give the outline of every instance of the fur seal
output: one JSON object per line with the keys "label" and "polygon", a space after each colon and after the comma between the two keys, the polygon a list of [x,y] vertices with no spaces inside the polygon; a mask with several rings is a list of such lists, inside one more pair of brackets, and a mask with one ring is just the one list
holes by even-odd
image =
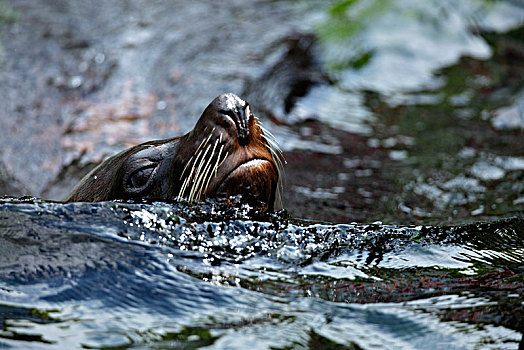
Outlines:
{"label": "fur seal", "polygon": [[243,200],[263,210],[273,210],[277,187],[280,183],[281,161],[281,152],[271,134],[262,127],[258,119],[254,117],[248,103],[235,94],[227,93],[217,97],[207,106],[192,131],[183,136],[163,140],[151,141],[132,147],[104,161],[83,178],[66,198],[63,202],[94,202],[118,199],[129,200],[149,199],[154,200],[181,200],[196,201],[208,198],[241,195]]}

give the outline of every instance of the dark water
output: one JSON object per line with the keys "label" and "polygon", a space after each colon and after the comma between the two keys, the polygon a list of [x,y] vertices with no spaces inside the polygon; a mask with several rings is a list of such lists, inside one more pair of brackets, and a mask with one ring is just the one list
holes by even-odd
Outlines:
{"label": "dark water", "polygon": [[256,348],[426,348],[429,343],[432,349],[517,348],[522,336],[524,315],[523,304],[524,219],[516,218],[495,222],[453,227],[340,224],[335,225],[291,220],[284,212],[252,219],[249,208],[213,203],[191,208],[182,204],[74,203],[66,205],[29,200],[4,199],[2,203],[0,217],[0,313],[3,325],[0,335],[0,346],[25,348],[114,347],[118,346],[244,348],[248,344]]}

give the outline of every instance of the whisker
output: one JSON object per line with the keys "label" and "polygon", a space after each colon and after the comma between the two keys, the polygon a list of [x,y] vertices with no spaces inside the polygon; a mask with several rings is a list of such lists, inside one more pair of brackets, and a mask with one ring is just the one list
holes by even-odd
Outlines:
{"label": "whisker", "polygon": [[[206,181],[207,178],[208,180],[208,173],[210,169],[211,161],[212,160],[215,153],[215,150],[219,140],[217,139],[214,144],[213,149],[211,152],[209,159],[208,159],[201,176],[199,178],[196,186],[198,190],[197,189],[196,195],[197,193],[197,200],[202,200],[201,196],[203,191],[205,192],[205,183],[210,181]],[[211,147],[210,145],[209,148]]]}
{"label": "whisker", "polygon": [[284,207],[283,206],[283,178],[285,175],[283,168],[283,167],[280,161],[278,161],[277,164],[277,168],[278,180],[277,184],[276,195],[277,206],[280,208]]}
{"label": "whisker", "polygon": [[221,166],[227,158],[229,154],[229,151],[227,151],[224,158],[220,164],[219,164],[217,168]]}
{"label": "whisker", "polygon": [[[271,137],[269,136],[264,133],[262,135],[262,136],[267,143],[269,145],[276,151],[282,155],[284,153],[278,144],[278,143],[274,137],[275,136]],[[263,130],[263,132],[268,132],[269,133],[267,130]]]}
{"label": "whisker", "polygon": [[204,146],[206,146],[210,139],[213,135],[213,131],[214,132],[216,128],[214,127],[207,138],[205,142]]}
{"label": "whisker", "polygon": [[[180,180],[184,176],[185,172],[191,164],[191,172],[182,185],[176,200],[182,199],[189,183],[190,183],[199,158],[202,154],[202,148],[206,146],[213,134],[215,128],[213,128],[208,137],[201,141],[195,152],[196,157],[193,155],[185,166],[181,173]],[[195,176],[196,178],[196,173]]]}
{"label": "whisker", "polygon": [[260,125],[260,126],[264,133],[266,135],[276,142],[276,137],[266,128],[262,125]]}
{"label": "whisker", "polygon": [[267,147],[268,149],[272,155],[276,162],[280,163],[281,168],[282,166],[282,162],[287,165],[287,162],[284,157],[283,154],[282,150],[277,145],[271,141],[266,139],[267,143]]}
{"label": "whisker", "polygon": [[217,171],[218,167],[222,164],[218,165],[219,160],[220,162],[220,157],[224,148],[225,144],[223,144],[220,149],[217,157],[217,161],[214,168],[215,174],[214,176],[216,177],[217,175]]}
{"label": "whisker", "polygon": [[283,152],[275,142],[266,138],[265,139],[269,147],[270,148],[281,156],[283,155]]}
{"label": "whisker", "polygon": [[212,146],[208,146],[205,151],[203,157],[202,157],[198,167],[197,172],[195,176],[195,180],[193,182],[193,186],[191,187],[190,196],[190,201],[192,201],[195,199],[195,195],[197,190],[198,182],[196,182],[200,179],[201,175],[202,166],[205,160],[204,160],[211,147]]}
{"label": "whisker", "polygon": [[193,156],[191,156],[190,160],[187,162],[182,172],[181,173],[181,174],[179,179],[181,180],[188,166],[190,165],[194,158],[194,154]]}
{"label": "whisker", "polygon": [[184,193],[190,178],[189,177],[185,179],[180,191],[177,197],[177,199],[178,201],[182,199],[183,197],[183,193]]}
{"label": "whisker", "polygon": [[269,139],[275,143],[278,143],[276,138],[269,130],[264,127],[261,126],[261,128],[263,132],[263,136],[267,139]]}
{"label": "whisker", "polygon": [[[209,184],[210,180],[214,177],[216,177],[218,167],[217,165],[220,160],[220,157],[218,156],[214,165],[211,169],[210,167],[210,172],[204,187],[204,192],[207,191]],[[214,171],[215,175],[213,177],[213,173]]]}
{"label": "whisker", "polygon": [[282,208],[283,206],[283,178],[285,175],[283,167],[283,163],[287,164],[282,150],[278,144],[274,135],[261,125],[260,126],[263,132],[262,137],[266,141],[267,147],[273,158],[275,162],[277,169],[278,178],[276,192],[276,206]]}
{"label": "whisker", "polygon": [[[213,128],[213,129],[207,138],[208,139],[203,139],[197,148],[195,152],[195,154],[199,152],[200,148],[203,147],[205,141],[207,144],[207,142],[211,136],[213,131],[214,131],[215,128]],[[205,128],[204,133],[207,131],[207,126],[206,129]]]}
{"label": "whisker", "polygon": [[192,165],[190,174],[189,174],[181,189],[179,195],[180,198],[183,198],[185,193],[186,189],[190,182],[193,177],[193,174],[196,168],[196,164],[199,160],[200,156],[203,154],[202,150],[200,150]]}
{"label": "whisker", "polygon": [[[183,195],[190,180],[191,176],[191,174],[188,174],[190,175],[186,177],[179,191],[179,193],[177,197],[177,200],[179,200],[183,198]],[[185,170],[183,171],[181,176],[180,178],[181,180],[185,172]],[[196,157],[195,160],[198,159],[199,154],[197,154],[197,159]],[[188,168],[187,167],[188,163],[184,169]]]}

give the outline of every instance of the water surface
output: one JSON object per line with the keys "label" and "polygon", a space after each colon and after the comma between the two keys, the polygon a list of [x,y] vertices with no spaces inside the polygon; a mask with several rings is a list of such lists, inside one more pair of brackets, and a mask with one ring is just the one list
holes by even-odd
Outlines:
{"label": "water surface", "polygon": [[519,218],[490,223],[451,227],[343,224],[333,225],[292,220],[283,212],[253,219],[249,207],[234,207],[212,203],[196,207],[179,204],[75,203],[65,205],[38,201],[3,200],[1,209],[0,300],[3,329],[0,335],[0,345],[29,348],[104,347],[143,345],[150,347],[181,346],[221,348],[243,348],[248,343],[259,348],[338,346],[358,348],[421,348],[430,343],[434,349],[455,348],[516,348],[521,339],[523,291],[524,221]]}

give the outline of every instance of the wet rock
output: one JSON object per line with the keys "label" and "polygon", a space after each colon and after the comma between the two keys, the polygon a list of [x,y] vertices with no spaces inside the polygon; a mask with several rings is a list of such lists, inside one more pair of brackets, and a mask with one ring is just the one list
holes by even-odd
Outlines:
{"label": "wet rock", "polygon": [[144,136],[152,133],[149,128],[148,120],[155,111],[157,106],[157,98],[152,94],[137,95],[132,92],[130,84],[126,84],[121,98],[107,103],[94,103],[86,101],[81,101],[76,105],[75,112],[77,116],[65,128],[61,143],[63,148],[78,153],[84,153],[92,162],[100,162],[105,154],[94,154],[94,150],[105,146],[111,148],[111,146],[128,147],[145,141]]}
{"label": "wet rock", "polygon": [[244,94],[258,112],[259,111],[265,116],[274,120],[278,123],[288,123],[293,121],[289,119],[289,115],[299,99],[304,97],[314,86],[331,83],[319,60],[319,54],[315,42],[315,38],[313,34],[296,33],[291,35],[278,45],[280,49],[275,62],[258,77],[246,84]]}
{"label": "wet rock", "polygon": [[495,112],[495,116],[492,120],[492,124],[494,128],[501,130],[524,129],[524,96],[519,100],[514,105],[500,109]]}
{"label": "wet rock", "polygon": [[30,192],[15,178],[9,174],[5,166],[0,162],[0,197],[8,195],[11,196],[21,196],[26,195]]}

